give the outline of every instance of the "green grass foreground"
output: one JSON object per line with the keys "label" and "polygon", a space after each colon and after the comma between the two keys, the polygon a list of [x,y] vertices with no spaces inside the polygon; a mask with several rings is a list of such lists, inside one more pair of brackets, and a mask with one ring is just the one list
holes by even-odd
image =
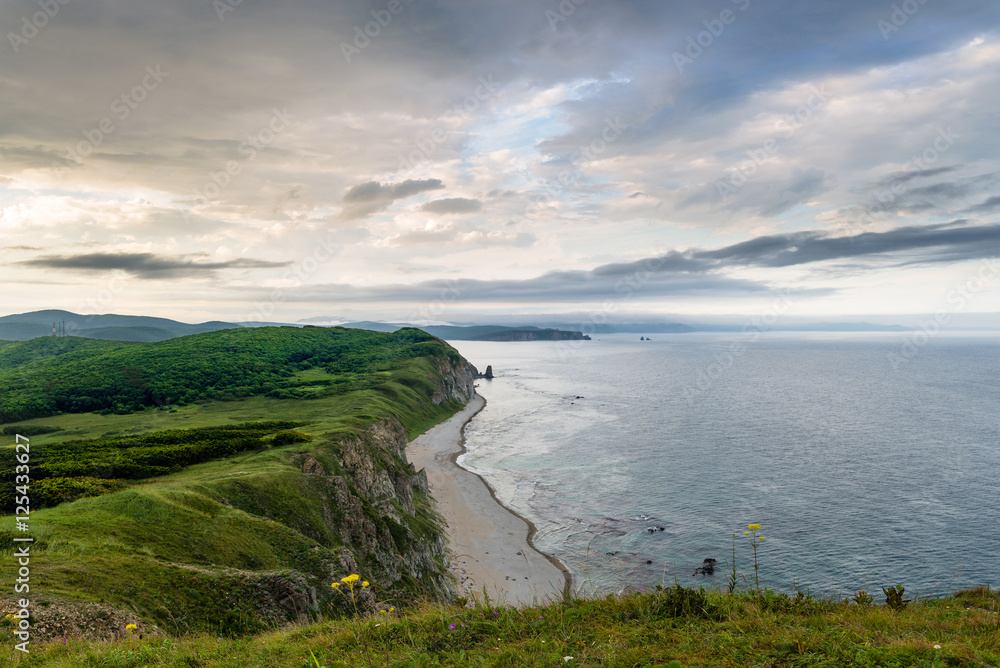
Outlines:
{"label": "green grass foreground", "polygon": [[481,600],[468,606],[426,604],[407,611],[315,623],[238,639],[202,635],[168,638],[135,638],[109,642],[68,641],[33,647],[32,655],[13,658],[21,666],[128,668],[144,666],[244,668],[277,666],[299,668],[322,666],[666,666],[677,668],[736,666],[754,667],[805,666],[903,668],[1000,665],[1000,593],[983,588],[962,591],[950,597],[909,604],[899,611],[884,606],[795,598],[772,594],[702,592],[675,586],[660,591],[564,601],[523,608],[505,607]]}

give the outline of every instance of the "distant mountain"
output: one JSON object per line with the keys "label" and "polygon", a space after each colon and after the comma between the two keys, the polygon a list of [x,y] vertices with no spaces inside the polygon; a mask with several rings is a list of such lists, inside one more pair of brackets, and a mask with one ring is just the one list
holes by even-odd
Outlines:
{"label": "distant mountain", "polygon": [[590,340],[590,337],[578,331],[533,327],[535,326],[513,327],[494,325],[453,326],[444,325],[422,326],[366,321],[346,323],[342,327],[387,332],[393,332],[404,327],[415,327],[444,340],[491,341],[525,341],[548,340]]}
{"label": "distant mountain", "polygon": [[406,326],[401,324],[377,322],[371,321],[360,321],[356,322],[345,323],[339,326],[352,329],[363,329],[372,331],[387,332],[393,332]]}
{"label": "distant mountain", "polygon": [[674,333],[687,333],[697,331],[696,328],[683,323],[671,322],[652,322],[616,323],[586,326],[587,332],[599,334],[624,333],[659,333],[663,334]]}
{"label": "distant mountain", "polygon": [[61,331],[64,324],[66,335],[94,339],[139,342],[152,342],[188,335],[240,327],[236,324],[217,321],[194,324],[184,323],[165,318],[111,314],[93,315],[82,315],[63,310],[51,309],[0,317],[0,340],[23,341],[43,336],[51,336],[54,322]]}

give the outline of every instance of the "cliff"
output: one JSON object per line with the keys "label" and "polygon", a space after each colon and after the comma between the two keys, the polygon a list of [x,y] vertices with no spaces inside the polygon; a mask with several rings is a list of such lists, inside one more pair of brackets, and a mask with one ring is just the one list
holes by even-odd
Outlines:
{"label": "cliff", "polygon": [[[446,567],[443,528],[429,498],[427,480],[406,459],[405,448],[410,438],[452,415],[473,396],[476,369],[447,344],[416,331],[365,338],[368,367],[355,356],[350,363],[368,376],[353,391],[327,391],[340,377],[299,361],[293,380],[308,399],[260,397],[125,414],[61,415],[30,420],[26,426],[62,429],[31,438],[43,454],[67,434],[105,436],[142,431],[161,442],[179,424],[217,424],[252,417],[293,421],[300,425],[228,457],[189,466],[177,472],[139,481],[120,481],[126,488],[32,512],[32,579],[45,584],[32,592],[32,640],[63,637],[118,638],[132,622],[146,633],[178,635],[199,631],[234,637],[316,617],[350,612],[354,604],[330,585],[353,573],[372,584],[356,591],[359,609],[378,602],[398,606],[429,596],[446,602],[454,595]],[[286,343],[340,335],[336,331],[289,330],[266,335]],[[0,615],[15,610],[12,597],[5,595]],[[7,580],[15,559],[4,559],[0,573]],[[168,459],[172,450],[164,444],[156,456]]]}
{"label": "cliff", "polygon": [[577,331],[573,331],[553,329],[509,329],[473,337],[473,340],[504,342],[518,341],[565,340],[592,340],[589,336]]}

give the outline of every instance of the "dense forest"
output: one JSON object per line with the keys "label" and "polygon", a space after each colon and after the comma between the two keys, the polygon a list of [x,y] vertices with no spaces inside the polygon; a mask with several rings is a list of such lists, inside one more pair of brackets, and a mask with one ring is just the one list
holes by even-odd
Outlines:
{"label": "dense forest", "polygon": [[[421,330],[406,328],[392,333],[319,327],[226,329],[152,343],[132,343],[91,340],[73,337],[42,337],[24,342],[0,342],[0,424],[64,413],[102,412],[126,413],[157,407],[183,405],[200,400],[229,400],[259,395],[281,398],[306,398],[324,396],[370,387],[381,379],[380,372],[391,371],[408,359],[436,352],[446,354],[454,361],[459,358],[455,350]],[[324,378],[310,378],[306,371],[313,369],[325,371]]]}

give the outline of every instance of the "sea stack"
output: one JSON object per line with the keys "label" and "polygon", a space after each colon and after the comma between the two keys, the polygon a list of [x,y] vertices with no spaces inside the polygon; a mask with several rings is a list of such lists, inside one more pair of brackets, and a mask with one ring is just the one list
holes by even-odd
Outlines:
{"label": "sea stack", "polygon": [[484,374],[483,373],[483,378],[490,380],[494,378],[492,367],[491,365],[488,365]]}

